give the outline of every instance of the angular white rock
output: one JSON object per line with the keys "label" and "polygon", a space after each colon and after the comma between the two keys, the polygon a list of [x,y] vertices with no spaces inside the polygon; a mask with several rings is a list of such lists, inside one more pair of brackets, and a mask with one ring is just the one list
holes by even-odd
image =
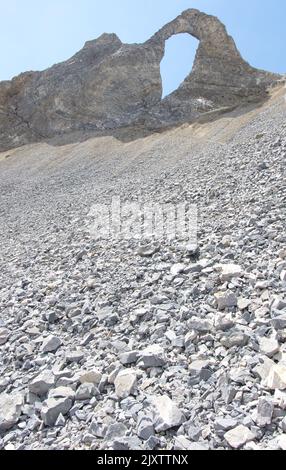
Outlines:
{"label": "angular white rock", "polygon": [[241,311],[245,310],[251,305],[251,301],[249,299],[243,298],[239,298],[237,303],[238,307]]}
{"label": "angular white rock", "polygon": [[280,350],[278,341],[274,338],[268,338],[264,337],[259,339],[259,344],[261,353],[262,353],[268,357],[272,357]]}
{"label": "angular white rock", "polygon": [[255,435],[246,427],[242,425],[241,425],[227,432],[224,436],[224,437],[230,446],[235,449],[239,449],[240,448],[247,443],[255,439]]}
{"label": "angular white rock", "polygon": [[234,264],[220,264],[222,265],[218,265],[218,269],[222,272],[221,273],[220,277],[223,282],[227,282],[234,278],[240,277],[243,275],[243,271],[241,267],[241,266]]}
{"label": "angular white rock", "polygon": [[171,273],[173,276],[177,276],[178,274],[183,273],[186,268],[187,267],[183,264],[176,264],[171,267]]}
{"label": "angular white rock", "polygon": [[136,385],[137,380],[137,376],[136,372],[131,369],[127,369],[119,372],[114,382],[116,395],[121,399],[127,398],[133,392]]}
{"label": "angular white rock", "polygon": [[6,431],[13,427],[18,421],[20,417],[23,403],[23,398],[22,394],[18,393],[14,393],[8,394],[3,392],[0,396],[0,431]]}
{"label": "angular white rock", "polygon": [[175,427],[179,427],[185,420],[185,416],[173,401],[169,397],[165,395],[166,396],[154,397],[152,400],[154,411],[154,427],[157,432],[162,432]]}
{"label": "angular white rock", "polygon": [[255,367],[253,371],[254,371],[256,375],[258,375],[261,380],[265,380],[268,376],[271,370],[275,365],[275,362],[270,359],[266,356],[265,356],[261,358],[261,363]]}
{"label": "angular white rock", "polygon": [[283,392],[277,389],[276,391],[275,389],[274,400],[274,404],[283,410],[286,410],[286,392]]}
{"label": "angular white rock", "polygon": [[286,366],[282,364],[275,364],[271,369],[265,381],[265,386],[270,389],[273,390],[285,390],[286,388]]}
{"label": "angular white rock", "polygon": [[286,434],[284,434],[279,437],[278,442],[279,448],[285,451],[286,451]]}
{"label": "angular white rock", "polygon": [[84,401],[89,400],[97,395],[98,395],[99,392],[95,385],[91,383],[85,383],[81,385],[76,392],[75,397],[76,400],[79,401]]}
{"label": "angular white rock", "polygon": [[256,422],[260,427],[264,427],[271,424],[274,410],[274,404],[272,400],[270,399],[264,398],[260,398],[259,402],[258,403],[256,417]]}
{"label": "angular white rock", "polygon": [[192,443],[189,439],[184,436],[179,436],[175,438],[174,449],[175,450],[190,450],[192,445]]}

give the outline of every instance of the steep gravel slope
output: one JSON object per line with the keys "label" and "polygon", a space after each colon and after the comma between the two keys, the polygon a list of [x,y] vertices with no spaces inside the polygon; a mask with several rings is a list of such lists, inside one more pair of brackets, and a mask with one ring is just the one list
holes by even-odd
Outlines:
{"label": "steep gravel slope", "polygon": [[[273,89],[271,99],[261,107],[234,111],[211,122],[193,124],[125,143],[108,136],[62,147],[38,144],[0,154],[1,233],[0,320],[0,448],[31,449],[45,448],[56,449],[201,449],[281,449],[286,448],[286,239],[285,231],[286,117],[285,88]],[[110,203],[113,196],[120,196],[122,201],[197,204],[199,209],[198,250],[193,252],[184,240],[156,239],[147,252],[139,240],[104,240],[93,238],[89,231],[90,209],[94,203]]]}

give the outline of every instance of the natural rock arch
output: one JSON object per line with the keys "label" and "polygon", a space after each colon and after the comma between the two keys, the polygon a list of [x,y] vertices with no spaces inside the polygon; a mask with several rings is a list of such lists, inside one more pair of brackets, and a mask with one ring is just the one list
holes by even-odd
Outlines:
{"label": "natural rock arch", "polygon": [[[0,151],[32,142],[56,138],[77,133],[80,139],[87,135],[108,132],[127,126],[136,126],[154,129],[193,120],[207,111],[235,105],[250,101],[258,101],[266,97],[268,86],[281,78],[277,75],[255,69],[243,60],[232,39],[227,33],[225,26],[215,17],[191,9],[184,12],[173,21],[166,25],[144,44],[123,44],[115,34],[104,34],[96,40],[87,42],[81,51],[65,62],[56,65],[42,72],[33,72],[22,74],[9,82],[0,82]],[[160,70],[160,64],[164,54],[166,40],[179,33],[187,33],[200,40],[193,69],[176,91],[162,100],[162,84]]]}
{"label": "natural rock arch", "polygon": [[164,99],[172,93],[176,91],[186,78],[192,71],[198,46],[198,40],[186,33],[179,33],[169,38],[165,43],[165,53],[160,65],[160,70],[162,82],[162,88],[163,92],[162,97]]}

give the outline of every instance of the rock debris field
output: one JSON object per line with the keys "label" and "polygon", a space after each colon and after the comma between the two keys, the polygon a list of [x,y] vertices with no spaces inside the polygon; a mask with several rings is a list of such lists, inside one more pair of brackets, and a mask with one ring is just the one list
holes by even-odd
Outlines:
{"label": "rock debris field", "polygon": [[[286,192],[286,121],[285,88],[277,87],[264,105],[232,112],[212,122],[183,126],[124,143],[112,137],[94,138],[83,143],[56,147],[42,143],[30,145],[0,154],[1,235],[0,316],[0,449],[60,449],[229,450],[286,450]],[[184,240],[152,239],[148,245],[142,240],[103,240],[92,237],[88,229],[90,208],[95,203],[109,203],[112,196],[120,196],[123,201],[175,203],[185,200],[199,207],[198,249],[191,248]]]}

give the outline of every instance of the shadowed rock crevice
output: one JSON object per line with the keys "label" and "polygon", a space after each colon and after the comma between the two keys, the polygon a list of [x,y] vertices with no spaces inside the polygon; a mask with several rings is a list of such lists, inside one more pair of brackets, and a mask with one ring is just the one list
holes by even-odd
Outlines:
{"label": "shadowed rock crevice", "polygon": [[[258,102],[266,98],[268,87],[280,78],[280,76],[252,68],[241,56],[223,24],[215,17],[191,9],[184,12],[173,21],[166,25],[144,44],[123,44],[115,34],[104,34],[96,40],[87,42],[81,51],[65,62],[56,65],[42,72],[28,72],[7,82],[0,82],[0,151],[37,141],[52,139],[74,139],[74,134],[81,138],[85,135],[115,132],[118,129],[132,126],[155,130],[194,120],[205,113],[250,102]],[[160,65],[164,55],[166,40],[179,33],[188,33],[199,41],[199,45],[193,69],[178,89],[162,100],[162,83],[160,71]]]}

